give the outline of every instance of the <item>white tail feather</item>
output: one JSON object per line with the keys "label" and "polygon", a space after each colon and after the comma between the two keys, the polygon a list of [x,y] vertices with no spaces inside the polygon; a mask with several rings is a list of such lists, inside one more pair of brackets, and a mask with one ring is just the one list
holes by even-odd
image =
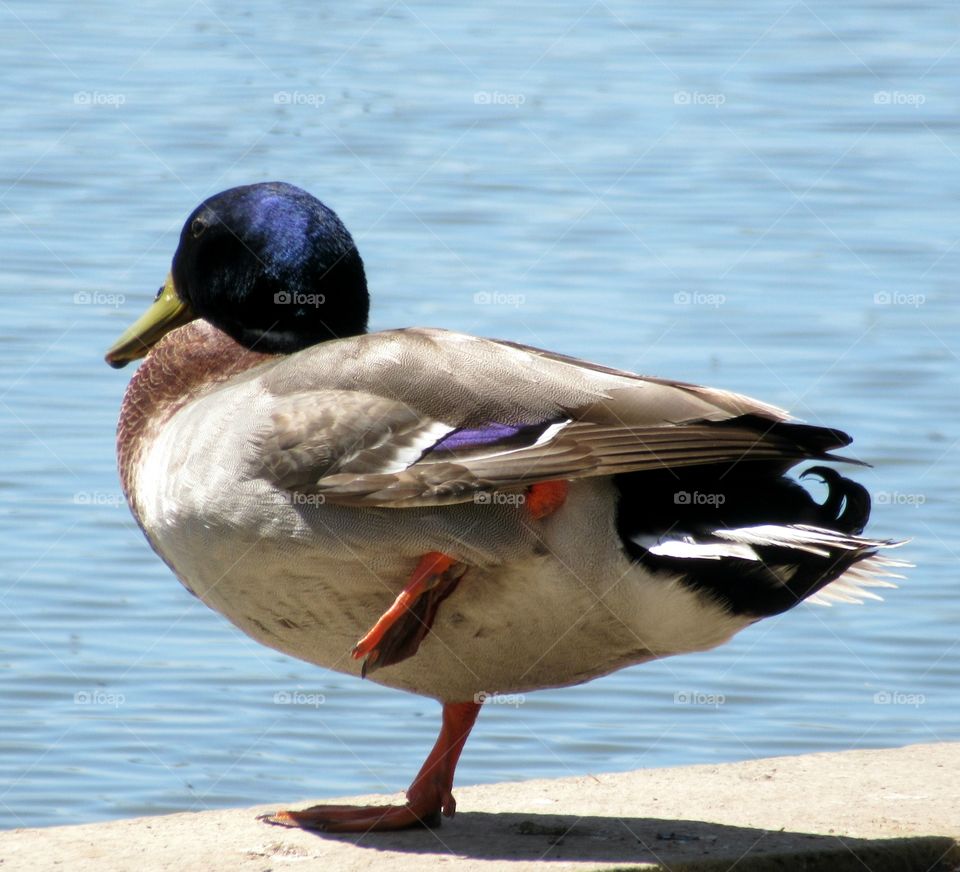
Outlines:
{"label": "white tail feather", "polygon": [[[755,561],[760,559],[753,546],[770,546],[787,548],[827,558],[838,551],[870,550],[897,547],[906,543],[870,539],[823,528],[805,525],[760,525],[750,527],[714,530],[712,535],[726,542],[698,542],[691,536],[654,541],[638,542],[655,555],[695,559],[718,559],[729,557]],[[806,602],[826,606],[836,602],[860,604],[867,599],[882,601],[882,597],[869,589],[898,587],[891,579],[904,579],[903,575],[890,570],[911,567],[910,563],[875,554],[864,558],[815,594],[806,598]]]}
{"label": "white tail feather", "polygon": [[[879,555],[873,555],[858,563],[833,582],[827,585],[815,594],[807,598],[806,602],[829,607],[835,602],[862,604],[865,599],[882,601],[883,597],[869,589],[871,588],[897,588],[896,584],[888,579],[894,578],[903,579],[903,575],[889,571],[894,568],[906,568],[913,565],[908,562],[889,558]],[[899,547],[904,542],[872,541],[873,547],[882,548]]]}

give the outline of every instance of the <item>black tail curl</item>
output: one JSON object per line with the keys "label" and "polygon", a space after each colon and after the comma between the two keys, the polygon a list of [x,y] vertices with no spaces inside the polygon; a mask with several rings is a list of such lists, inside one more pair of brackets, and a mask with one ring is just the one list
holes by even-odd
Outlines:
{"label": "black tail curl", "polygon": [[[858,537],[870,517],[871,501],[866,489],[829,466],[811,466],[798,477],[819,476],[829,490],[821,504],[796,480],[785,475],[780,465],[746,460],[734,465],[690,467],[619,475],[614,478],[620,493],[617,522],[619,536],[628,555],[659,576],[674,578],[724,604],[732,613],[761,618],[786,611],[832,582],[857,563],[875,554],[879,544],[869,540],[843,541],[838,537]],[[676,540],[701,544],[730,542],[716,532],[768,525],[795,529],[798,536],[805,526],[838,533],[837,544],[818,543],[817,552],[790,544],[761,544],[752,546],[759,560],[727,555],[719,558],[669,556],[650,552],[657,542]]]}

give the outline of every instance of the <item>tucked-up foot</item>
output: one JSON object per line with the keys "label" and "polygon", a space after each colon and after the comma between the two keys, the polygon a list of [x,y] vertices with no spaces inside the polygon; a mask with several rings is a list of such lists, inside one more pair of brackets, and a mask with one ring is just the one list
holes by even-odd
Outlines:
{"label": "tucked-up foot", "polygon": [[564,480],[542,482],[532,485],[527,489],[526,506],[529,513],[534,520],[542,520],[550,516],[563,506],[569,493],[569,482]]}
{"label": "tucked-up foot", "polygon": [[363,665],[363,675],[375,669],[397,663],[413,655],[429,631],[441,602],[452,593],[467,567],[444,554],[437,552],[428,552],[419,561],[407,584],[391,605],[352,650],[354,659],[366,658]]}

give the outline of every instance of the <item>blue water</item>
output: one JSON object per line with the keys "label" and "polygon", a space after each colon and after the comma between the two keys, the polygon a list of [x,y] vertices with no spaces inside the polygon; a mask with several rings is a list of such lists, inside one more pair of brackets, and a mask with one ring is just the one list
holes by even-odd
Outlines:
{"label": "blue water", "polygon": [[[874,465],[856,474],[876,495],[872,534],[913,539],[902,553],[917,566],[884,604],[798,610],[752,628],[718,651],[635,668],[579,688],[530,695],[519,705],[484,710],[458,771],[459,784],[959,739],[957,520],[960,317],[957,304],[960,200],[956,14],[953,4],[835,3],[490,4],[444,9],[422,2],[336,4],[232,2],[38,4],[0,3],[0,294],[0,664],[0,825],[39,825],[404,788],[435,736],[437,704],[308,667],[253,644],[187,594],[148,548],[119,497],[112,436],[129,370],[114,373],[101,362],[104,349],[148,302],[165,274],[183,219],[202,197],[231,185],[270,178],[300,183],[333,205],[357,237],[375,296],[373,326],[434,325],[518,340],[628,368],[744,391],[855,434],[854,454]],[[296,691],[302,704],[275,705],[275,693]]]}

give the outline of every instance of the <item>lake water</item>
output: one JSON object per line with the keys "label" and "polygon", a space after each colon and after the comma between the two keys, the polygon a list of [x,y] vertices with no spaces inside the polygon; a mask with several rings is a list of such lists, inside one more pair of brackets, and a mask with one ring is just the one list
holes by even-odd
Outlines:
{"label": "lake water", "polygon": [[[957,302],[960,143],[956,11],[952,4],[832,3],[494,4],[442,9],[423,2],[337,4],[228,2],[38,4],[15,0],[1,6],[0,161],[0,513],[0,826],[31,826],[406,788],[436,734],[437,704],[316,669],[255,645],[187,594],[149,550],[120,497],[112,446],[118,409],[130,372],[107,369],[101,355],[162,282],[184,218],[201,198],[231,185],[274,178],[305,186],[336,209],[359,241],[374,295],[373,326],[435,325],[527,342],[621,367],[743,391],[855,434],[854,453],[874,466],[855,473],[876,495],[872,535],[913,539],[901,553],[917,565],[883,603],[825,609],[806,606],[756,626],[716,652],[641,666],[575,689],[545,692],[483,711],[458,770],[459,784],[960,739],[957,548],[960,317]],[[275,704],[275,693],[295,693],[302,704]]]}

